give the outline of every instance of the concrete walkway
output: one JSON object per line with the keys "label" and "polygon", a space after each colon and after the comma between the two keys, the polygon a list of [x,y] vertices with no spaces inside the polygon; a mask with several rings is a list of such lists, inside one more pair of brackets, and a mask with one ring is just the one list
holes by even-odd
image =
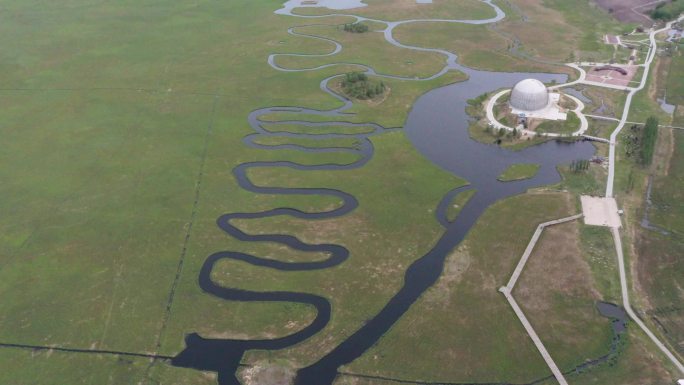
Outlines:
{"label": "concrete walkway", "polygon": [[528,334],[558,382],[562,385],[568,385],[562,373],[555,363],[526,317],[524,313],[517,303],[512,295],[512,291],[524,268],[531,254],[543,231],[546,227],[572,221],[581,218],[583,214],[578,214],[573,216],[555,220],[543,223],[538,226],[511,277],[507,285],[500,288],[499,290],[506,298]]}

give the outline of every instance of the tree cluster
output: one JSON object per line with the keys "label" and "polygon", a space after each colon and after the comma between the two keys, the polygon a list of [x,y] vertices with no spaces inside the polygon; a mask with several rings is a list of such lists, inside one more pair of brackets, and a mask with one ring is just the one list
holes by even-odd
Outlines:
{"label": "tree cluster", "polygon": [[672,20],[678,17],[684,10],[684,0],[672,0],[672,1],[659,4],[651,13],[652,19],[667,21]]}
{"label": "tree cluster", "polygon": [[627,156],[636,158],[636,162],[644,166],[647,166],[651,164],[655,149],[655,145],[657,140],[658,128],[659,123],[657,118],[653,117],[649,117],[643,127],[635,124],[631,126],[631,131],[624,140],[626,154]]}
{"label": "tree cluster", "polygon": [[368,32],[369,28],[366,24],[360,23],[356,22],[358,23],[348,23],[343,25],[343,27],[344,31],[354,33],[363,33]]}
{"label": "tree cluster", "polygon": [[371,99],[384,93],[386,88],[385,83],[370,80],[364,73],[358,72],[352,72],[345,74],[345,75],[342,81],[342,89],[346,95],[358,99]]}

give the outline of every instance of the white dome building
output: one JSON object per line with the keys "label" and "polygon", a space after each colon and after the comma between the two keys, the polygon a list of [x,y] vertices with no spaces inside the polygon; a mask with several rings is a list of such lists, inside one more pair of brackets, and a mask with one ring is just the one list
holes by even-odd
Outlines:
{"label": "white dome building", "polygon": [[546,108],[549,104],[549,93],[545,85],[537,79],[526,79],[517,83],[513,88],[510,99],[510,105],[515,109],[526,111],[537,111]]}

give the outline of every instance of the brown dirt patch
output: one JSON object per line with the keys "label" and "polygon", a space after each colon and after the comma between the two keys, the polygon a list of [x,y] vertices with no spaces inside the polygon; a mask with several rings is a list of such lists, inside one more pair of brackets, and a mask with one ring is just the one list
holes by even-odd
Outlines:
{"label": "brown dirt patch", "polygon": [[450,293],[453,293],[453,287],[462,281],[464,275],[469,269],[472,258],[466,245],[462,245],[450,253],[445,262],[444,270],[440,279],[433,289],[426,294],[426,300],[444,305],[447,305],[450,301]]}
{"label": "brown dirt patch", "polygon": [[240,372],[240,376],[243,384],[248,385],[291,385],[296,373],[292,368],[264,362],[245,369]]}
{"label": "brown dirt patch", "polygon": [[628,72],[624,75],[616,71],[610,70],[606,70],[596,71],[596,67],[587,70],[586,80],[596,82],[620,86],[630,86],[630,83],[638,71],[639,66],[620,66]]}
{"label": "brown dirt patch", "polygon": [[579,243],[579,233],[578,222],[574,221],[546,228],[538,244],[530,257],[519,283],[515,290],[515,296],[530,309],[551,310],[554,295],[560,294],[597,300],[602,297],[594,286],[589,265],[582,256]]}
{"label": "brown dirt patch", "polygon": [[639,23],[645,26],[649,26],[653,24],[653,20],[649,17],[645,15],[651,10],[654,9],[657,4],[648,4],[653,2],[653,0],[594,0],[598,5],[613,15],[614,18],[625,23]]}

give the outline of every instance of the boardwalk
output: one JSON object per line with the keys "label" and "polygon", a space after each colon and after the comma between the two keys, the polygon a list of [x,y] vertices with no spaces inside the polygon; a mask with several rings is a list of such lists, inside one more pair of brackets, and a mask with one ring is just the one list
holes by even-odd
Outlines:
{"label": "boardwalk", "polygon": [[610,143],[610,141],[608,139],[592,136],[584,134],[584,135],[581,136],[588,140],[600,142],[606,143]]}
{"label": "boardwalk", "polygon": [[538,350],[560,385],[566,385],[568,384],[560,370],[555,363],[526,317],[524,313],[517,303],[512,295],[512,291],[544,229],[549,226],[560,224],[581,218],[583,214],[579,214],[572,216],[543,223],[538,226],[511,277],[507,285],[500,288],[499,291],[504,294],[509,303]]}
{"label": "boardwalk", "polygon": [[562,373],[553,360],[529,322],[513,297],[510,292],[506,287],[503,287],[498,290],[503,293],[506,298],[521,322],[523,326],[537,348],[556,379],[560,385],[568,385]]}

